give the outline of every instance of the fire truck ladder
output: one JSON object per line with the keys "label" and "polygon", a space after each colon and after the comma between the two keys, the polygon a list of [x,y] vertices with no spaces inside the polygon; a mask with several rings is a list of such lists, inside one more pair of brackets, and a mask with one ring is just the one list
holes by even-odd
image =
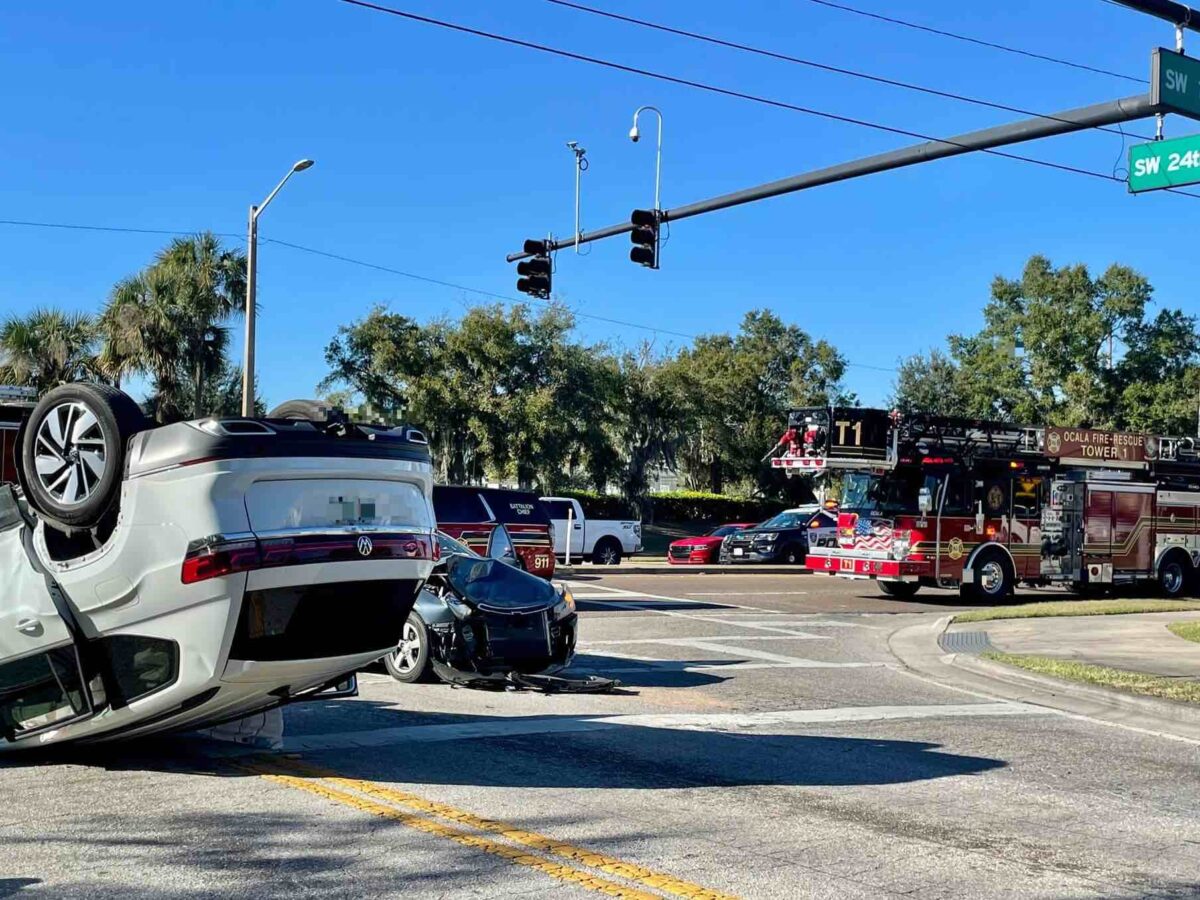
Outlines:
{"label": "fire truck ladder", "polygon": [[1000,458],[1018,456],[1041,456],[1044,452],[1044,428],[1024,426],[973,419],[924,415],[906,416],[899,424],[901,446],[914,448],[924,456],[949,455],[961,459]]}

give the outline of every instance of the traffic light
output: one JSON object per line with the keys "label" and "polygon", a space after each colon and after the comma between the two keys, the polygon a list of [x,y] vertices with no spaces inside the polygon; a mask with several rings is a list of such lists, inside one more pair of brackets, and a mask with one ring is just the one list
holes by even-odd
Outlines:
{"label": "traffic light", "polygon": [[637,209],[631,213],[631,223],[634,227],[631,232],[631,240],[634,245],[630,252],[631,261],[653,269],[658,269],[660,212],[656,210],[647,210]]}
{"label": "traffic light", "polygon": [[532,258],[517,264],[517,272],[520,277],[517,282],[517,290],[543,300],[550,299],[551,289],[552,266],[546,241],[526,240],[523,247],[525,254],[531,254]]}

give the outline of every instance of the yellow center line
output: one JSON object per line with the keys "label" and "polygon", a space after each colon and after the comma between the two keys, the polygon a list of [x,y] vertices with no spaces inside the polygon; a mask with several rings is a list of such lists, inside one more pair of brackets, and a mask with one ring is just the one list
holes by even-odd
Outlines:
{"label": "yellow center line", "polygon": [[[660,896],[630,889],[540,857],[529,855],[508,845],[496,843],[431,820],[330,788],[310,779],[318,779],[430,815],[439,817],[476,830],[501,836],[516,843],[688,900],[737,900],[736,896],[711,889],[636,864],[523,829],[506,822],[484,818],[467,811],[401,791],[382,787],[368,781],[343,777],[333,772],[293,761],[275,758],[254,770],[274,781],[318,793],[341,802],[353,801],[349,805],[398,820],[417,828],[457,840],[456,834],[471,839],[470,845],[518,862],[523,858],[540,861],[533,867],[559,878],[559,870],[574,874],[564,878],[611,895],[614,887],[624,892],[621,897],[656,897]],[[275,774],[278,768],[291,769],[300,777]],[[429,824],[445,831],[432,831]],[[503,854],[488,846],[504,849]]]}
{"label": "yellow center line", "polygon": [[266,780],[310,793],[357,810],[392,820],[404,825],[504,859],[515,864],[528,867],[557,879],[564,881],[623,900],[661,900],[661,896],[616,883],[524,851],[518,848],[459,830],[440,822],[404,812],[393,807],[327,787],[321,783],[294,776],[261,773]]}

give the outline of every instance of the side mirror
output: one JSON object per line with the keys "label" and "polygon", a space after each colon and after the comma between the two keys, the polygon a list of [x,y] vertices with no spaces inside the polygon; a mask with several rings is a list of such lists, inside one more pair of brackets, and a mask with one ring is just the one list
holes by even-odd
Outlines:
{"label": "side mirror", "polygon": [[923,516],[927,515],[933,508],[932,493],[928,487],[921,487],[919,491],[918,500],[919,510]]}

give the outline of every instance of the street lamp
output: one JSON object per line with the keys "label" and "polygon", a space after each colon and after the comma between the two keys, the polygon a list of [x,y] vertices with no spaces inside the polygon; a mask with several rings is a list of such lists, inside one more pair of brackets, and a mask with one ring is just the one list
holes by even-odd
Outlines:
{"label": "street lamp", "polygon": [[311,167],[315,162],[310,159],[302,159],[296,162],[260,205],[249,207],[248,228],[247,273],[245,317],[245,339],[242,394],[242,416],[251,417],[254,412],[255,329],[257,224],[257,219],[292,175]]}
{"label": "street lamp", "polygon": [[638,127],[639,116],[644,111],[653,111],[657,116],[658,122],[654,208],[656,212],[661,209],[660,199],[661,177],[662,140],[663,132],[663,119],[661,111],[653,106],[641,106],[634,112],[633,125],[629,133],[630,140],[637,143],[641,137]]}

